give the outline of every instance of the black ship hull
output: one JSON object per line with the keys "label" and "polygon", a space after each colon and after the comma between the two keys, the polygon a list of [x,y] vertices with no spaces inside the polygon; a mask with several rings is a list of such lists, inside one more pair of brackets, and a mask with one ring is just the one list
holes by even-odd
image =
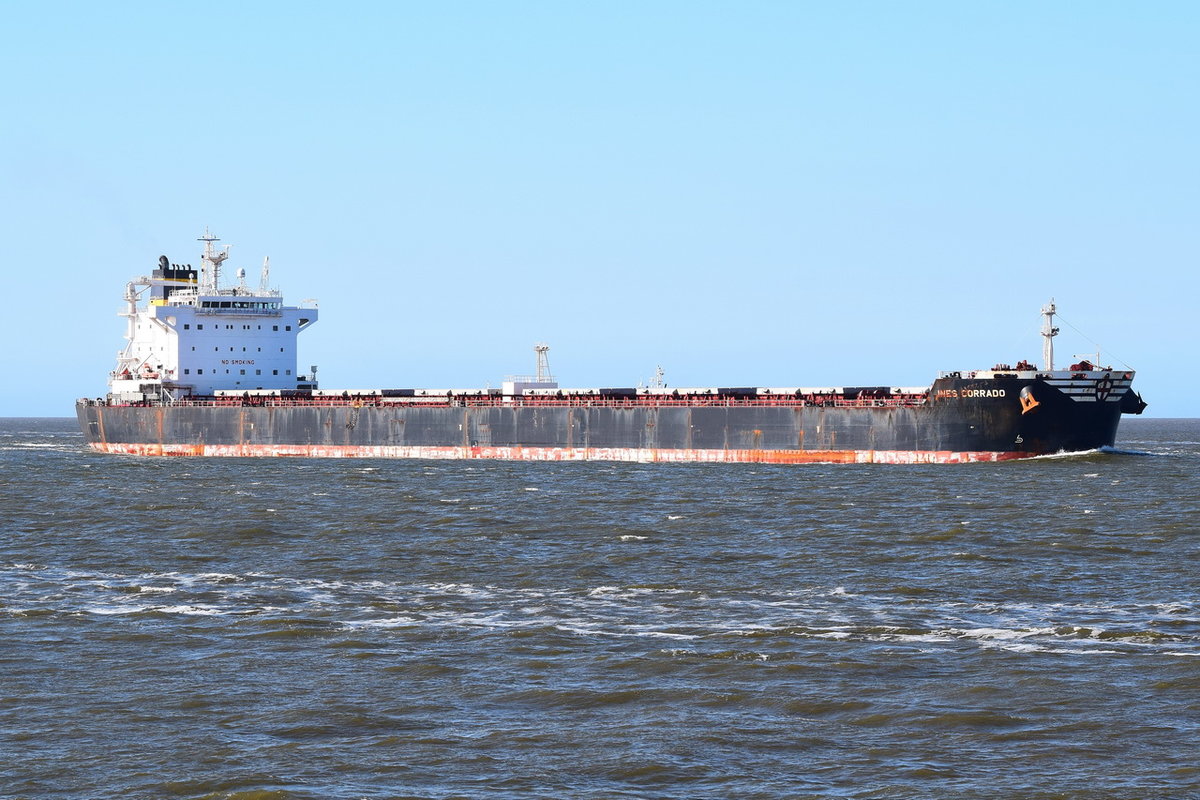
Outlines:
{"label": "black ship hull", "polygon": [[145,455],[484,458],[546,460],[687,461],[796,463],[815,462],[927,463],[1001,460],[1113,446],[1122,410],[1136,413],[1127,383],[1115,392],[1097,378],[1101,391],[1080,395],[1044,380],[990,375],[986,380],[953,377],[939,379],[922,398],[903,400],[846,393],[834,398],[740,396],[631,398],[593,397],[506,398],[450,397],[230,398],[174,404],[112,404],[83,401],[76,407],[80,425],[90,445],[99,451]]}

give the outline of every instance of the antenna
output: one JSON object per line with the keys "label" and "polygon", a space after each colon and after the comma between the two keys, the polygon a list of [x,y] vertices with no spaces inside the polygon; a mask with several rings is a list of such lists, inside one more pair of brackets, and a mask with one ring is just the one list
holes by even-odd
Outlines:
{"label": "antenna", "polygon": [[266,293],[269,288],[269,277],[270,273],[269,260],[269,256],[264,257],[261,273],[260,289],[262,293]]}
{"label": "antenna", "polygon": [[1053,321],[1056,312],[1055,301],[1051,298],[1049,304],[1043,307],[1041,312],[1044,319],[1041,334],[1044,338],[1043,349],[1044,370],[1051,372],[1054,368],[1053,337],[1059,334],[1059,328],[1054,326]]}

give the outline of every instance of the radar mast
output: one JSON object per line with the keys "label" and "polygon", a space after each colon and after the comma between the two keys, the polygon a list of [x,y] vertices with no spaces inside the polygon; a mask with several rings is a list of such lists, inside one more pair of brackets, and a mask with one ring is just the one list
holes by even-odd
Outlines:
{"label": "radar mast", "polygon": [[216,292],[219,288],[220,265],[228,258],[230,245],[226,245],[219,253],[214,247],[213,243],[221,240],[217,237],[213,236],[206,225],[205,235],[197,240],[205,243],[205,248],[202,257],[201,291]]}
{"label": "radar mast", "polygon": [[536,374],[535,381],[539,383],[552,382],[555,380],[550,371],[548,360],[548,352],[550,348],[546,343],[537,343],[534,348],[537,357],[536,364]]}

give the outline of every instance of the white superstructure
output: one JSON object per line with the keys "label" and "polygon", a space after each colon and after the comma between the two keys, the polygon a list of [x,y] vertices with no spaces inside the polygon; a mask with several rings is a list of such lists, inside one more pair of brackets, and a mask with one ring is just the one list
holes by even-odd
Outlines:
{"label": "white superstructure", "polygon": [[286,306],[280,291],[267,288],[268,262],[264,262],[260,287],[247,287],[244,270],[237,270],[238,285],[222,287],[219,267],[228,257],[228,246],[218,252],[213,245],[218,239],[206,231],[199,274],[188,265],[174,265],[164,255],[151,276],[139,276],[127,284],[121,316],[127,317],[126,347],[120,352],[110,382],[110,396],[119,402],[158,398],[169,399],[189,395],[213,395],[216,391],[285,390],[315,387],[315,382],[297,372],[297,335],[318,320],[315,306]]}

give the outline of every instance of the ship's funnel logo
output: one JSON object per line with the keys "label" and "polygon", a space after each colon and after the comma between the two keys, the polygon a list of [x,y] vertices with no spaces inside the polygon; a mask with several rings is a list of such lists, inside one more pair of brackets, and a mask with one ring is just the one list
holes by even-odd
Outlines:
{"label": "ship's funnel logo", "polygon": [[1022,415],[1030,412],[1040,405],[1034,396],[1030,387],[1026,386],[1021,389],[1019,397],[1021,405]]}

